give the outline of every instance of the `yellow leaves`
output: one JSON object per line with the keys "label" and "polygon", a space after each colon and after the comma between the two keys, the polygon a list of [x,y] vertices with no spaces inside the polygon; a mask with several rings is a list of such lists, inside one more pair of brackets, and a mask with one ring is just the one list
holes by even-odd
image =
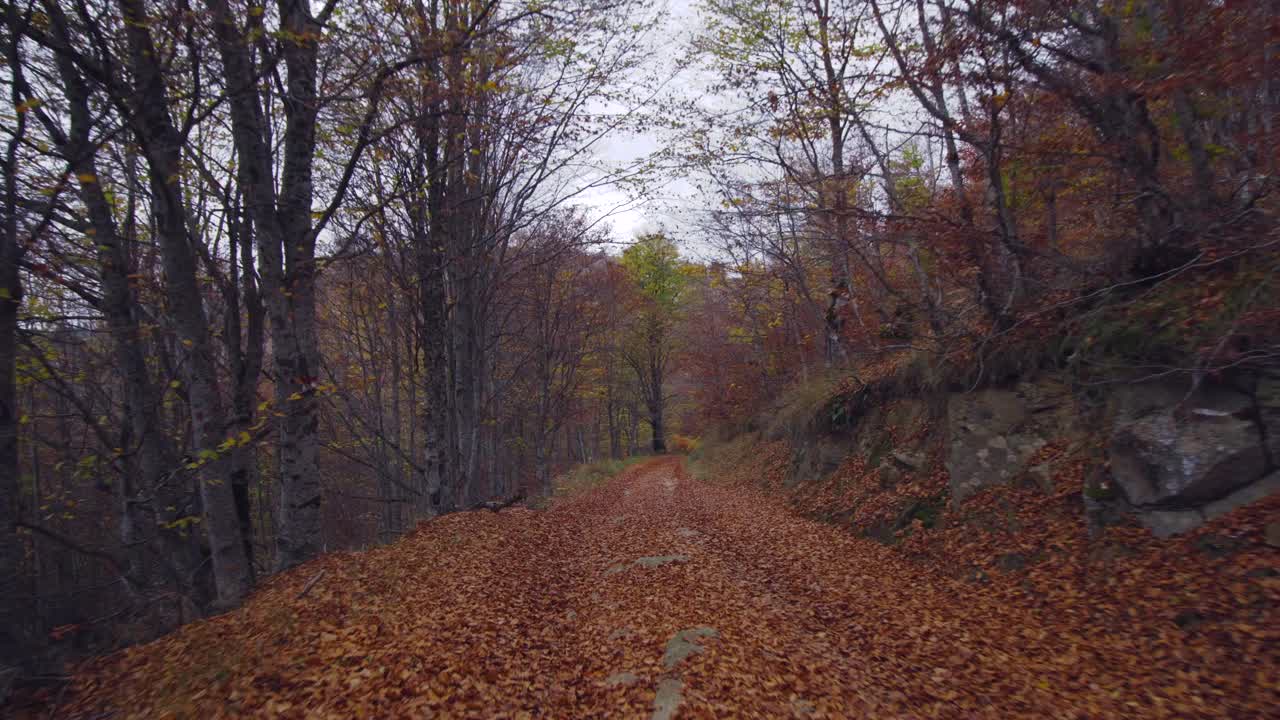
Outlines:
{"label": "yellow leaves", "polygon": [[37,98],[30,98],[17,104],[15,107],[16,112],[20,114],[28,112],[43,105],[43,101]]}
{"label": "yellow leaves", "polygon": [[225,439],[218,447],[218,452],[225,452],[237,447],[241,447],[249,444],[253,441],[251,435],[246,431],[241,431],[236,435]]}
{"label": "yellow leaves", "polygon": [[201,517],[192,515],[179,518],[171,521],[158,523],[162,528],[173,530],[187,530],[192,526],[201,522]]}
{"label": "yellow leaves", "polygon": [[88,185],[97,183],[98,179],[94,173],[80,173],[76,175],[77,180],[82,184]]}

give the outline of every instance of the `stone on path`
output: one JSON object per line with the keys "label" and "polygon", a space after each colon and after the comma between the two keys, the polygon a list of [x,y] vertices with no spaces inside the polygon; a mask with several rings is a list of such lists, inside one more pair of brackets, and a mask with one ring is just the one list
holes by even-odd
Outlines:
{"label": "stone on path", "polygon": [[635,673],[623,671],[612,675],[605,679],[605,685],[608,687],[614,687],[624,685],[628,685],[637,682],[640,678]]}
{"label": "stone on path", "polygon": [[683,685],[682,681],[676,678],[665,678],[658,685],[651,720],[669,720],[673,718],[682,700],[682,691]]}
{"label": "stone on path", "polygon": [[635,566],[639,566],[651,569],[674,563],[687,563],[690,559],[688,555],[679,554],[677,555],[651,556],[641,557],[630,563],[617,563],[606,569],[606,575],[612,575],[624,571],[630,567]]}
{"label": "stone on path", "polygon": [[718,631],[713,628],[703,626],[680,631],[668,641],[662,660],[665,669],[670,670],[683,660],[694,654],[701,653],[704,648],[698,641],[708,637],[714,638],[719,636]]}
{"label": "stone on path", "polygon": [[687,563],[690,559],[688,555],[679,554],[677,555],[655,556],[640,557],[634,563],[647,568],[654,568],[673,563]]}

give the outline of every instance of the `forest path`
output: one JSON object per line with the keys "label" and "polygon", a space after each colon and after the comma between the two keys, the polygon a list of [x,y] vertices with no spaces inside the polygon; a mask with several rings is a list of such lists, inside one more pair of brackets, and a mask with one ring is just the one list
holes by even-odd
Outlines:
{"label": "forest path", "polygon": [[[1035,671],[1011,665],[1015,658],[1001,651],[1001,646],[1018,643],[1016,629],[1002,637],[971,633],[956,597],[968,587],[921,573],[889,549],[829,525],[798,517],[771,496],[711,485],[688,478],[679,459],[655,460],[562,508],[592,521],[575,553],[589,569],[587,582],[566,595],[573,623],[565,640],[580,663],[581,684],[570,715],[668,718],[677,706],[679,717],[973,717],[977,715],[1047,717],[1062,706]],[[1032,616],[1011,609],[1007,619],[1022,626],[1036,625]],[[1041,647],[1051,657],[1062,648]]]}
{"label": "forest path", "polygon": [[561,501],[548,511],[517,509],[460,513],[436,519],[395,544],[362,553],[333,553],[271,580],[239,611],[201,622],[83,669],[60,717],[449,717],[642,718],[699,717],[1042,718],[1204,715],[1226,708],[1221,697],[1209,706],[1169,701],[1188,666],[1173,661],[1159,682],[1133,683],[1115,658],[1095,656],[1079,633],[1055,631],[1052,618],[1021,605],[997,602],[974,585],[927,573],[890,548],[796,515],[773,496],[692,480],[677,458],[662,458],[634,467],[601,487]]}

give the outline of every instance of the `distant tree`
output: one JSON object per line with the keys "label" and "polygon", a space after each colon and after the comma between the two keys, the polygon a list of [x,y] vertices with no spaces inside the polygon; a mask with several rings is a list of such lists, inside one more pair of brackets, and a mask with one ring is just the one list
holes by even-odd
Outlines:
{"label": "distant tree", "polygon": [[667,399],[664,389],[674,350],[673,330],[678,314],[679,302],[685,285],[677,248],[662,232],[642,235],[622,253],[622,264],[629,278],[638,288],[642,301],[631,325],[630,334],[622,350],[623,358],[636,376],[641,395],[649,412],[649,421],[652,431],[652,446],[655,453],[665,453],[664,412]]}

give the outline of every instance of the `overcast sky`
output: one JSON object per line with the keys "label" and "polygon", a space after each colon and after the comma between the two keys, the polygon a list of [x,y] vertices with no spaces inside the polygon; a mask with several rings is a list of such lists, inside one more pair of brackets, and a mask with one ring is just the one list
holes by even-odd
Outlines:
{"label": "overcast sky", "polygon": [[[672,215],[666,207],[671,204],[689,204],[692,200],[693,186],[684,178],[670,177],[658,189],[654,202],[634,201],[625,190],[613,187],[596,189],[583,195],[579,202],[596,215],[608,215],[607,222],[611,225],[615,241],[620,244],[629,242],[639,233],[653,231],[661,225],[679,235],[679,218]],[[666,0],[669,16],[665,25],[652,39],[652,69],[661,75],[672,75],[676,60],[700,25],[697,9],[698,0]],[[643,158],[660,149],[664,139],[656,131],[642,134],[616,133],[598,145],[596,155],[601,161],[616,166],[622,166]],[[665,89],[670,93],[686,92],[693,86],[688,75],[675,75]]]}

